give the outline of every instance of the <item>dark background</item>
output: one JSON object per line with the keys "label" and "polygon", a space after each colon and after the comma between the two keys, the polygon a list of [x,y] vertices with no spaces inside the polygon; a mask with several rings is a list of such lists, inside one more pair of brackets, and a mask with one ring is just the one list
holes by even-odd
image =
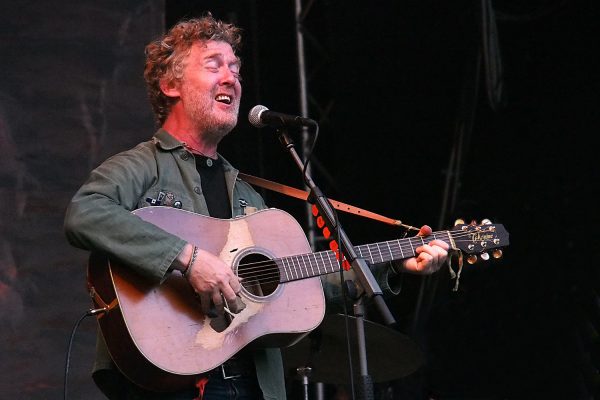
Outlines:
{"label": "dark background", "polygon": [[[314,0],[304,21],[310,116],[321,123],[312,166],[315,180],[330,197],[418,226],[427,223],[437,230],[451,227],[455,218],[493,220],[509,229],[511,242],[502,259],[465,266],[457,293],[446,269],[428,278],[406,274],[401,295],[389,302],[403,334],[410,335],[423,350],[428,364],[414,375],[389,385],[396,398],[485,399],[593,399],[598,391],[600,309],[597,296],[598,216],[595,199],[599,175],[594,137],[600,127],[598,112],[598,4],[591,1],[493,1],[498,36],[489,37],[483,55],[482,1],[358,2]],[[85,253],[69,247],[62,233],[62,217],[68,200],[93,167],[107,157],[149,137],[154,129],[141,78],[144,45],[181,17],[196,16],[207,10],[244,28],[243,68],[244,92],[239,127],[224,141],[221,152],[242,171],[300,187],[300,174],[269,129],[252,129],[244,116],[254,104],[263,104],[275,111],[299,114],[294,9],[292,1],[114,1],[96,2],[63,0],[51,3],[32,1],[3,4],[0,19],[0,165],[2,205],[0,239],[0,290],[3,354],[0,366],[0,398],[57,398],[61,393],[67,343],[73,323],[90,306],[85,289]],[[75,337],[69,378],[71,398],[101,399],[89,377],[93,353],[95,322],[85,319]],[[355,245],[398,237],[405,232],[353,216],[339,215]],[[270,205],[288,210],[304,222],[304,204],[269,192],[263,194]],[[503,72],[490,88],[494,70]]]}

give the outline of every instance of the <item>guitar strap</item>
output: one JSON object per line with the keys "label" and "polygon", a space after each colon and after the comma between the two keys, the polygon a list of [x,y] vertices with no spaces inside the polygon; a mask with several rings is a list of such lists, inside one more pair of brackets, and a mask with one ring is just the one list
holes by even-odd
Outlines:
{"label": "guitar strap", "polygon": [[[258,177],[240,172],[238,175],[239,178],[253,185],[277,192],[291,197],[303,200],[307,200],[309,196],[309,192]],[[402,221],[390,218],[347,204],[331,199],[328,200],[334,208],[341,211],[352,214],[371,219],[391,225],[404,227],[404,228],[412,230],[419,230],[418,228],[402,223]]]}

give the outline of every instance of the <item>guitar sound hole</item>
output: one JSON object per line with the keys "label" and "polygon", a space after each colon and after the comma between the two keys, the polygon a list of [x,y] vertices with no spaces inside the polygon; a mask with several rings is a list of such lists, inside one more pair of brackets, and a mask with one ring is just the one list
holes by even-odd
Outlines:
{"label": "guitar sound hole", "polygon": [[251,254],[242,258],[238,266],[238,276],[242,278],[241,283],[244,289],[251,294],[260,297],[271,295],[277,289],[280,279],[279,270],[276,263],[264,255],[260,254]]}

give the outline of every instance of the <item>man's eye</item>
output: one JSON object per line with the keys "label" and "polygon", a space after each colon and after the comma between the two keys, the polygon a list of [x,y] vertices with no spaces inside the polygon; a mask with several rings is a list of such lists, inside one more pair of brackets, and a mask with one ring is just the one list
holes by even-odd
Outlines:
{"label": "man's eye", "polygon": [[219,66],[216,62],[209,62],[205,64],[205,68],[211,70],[211,71],[218,70]]}

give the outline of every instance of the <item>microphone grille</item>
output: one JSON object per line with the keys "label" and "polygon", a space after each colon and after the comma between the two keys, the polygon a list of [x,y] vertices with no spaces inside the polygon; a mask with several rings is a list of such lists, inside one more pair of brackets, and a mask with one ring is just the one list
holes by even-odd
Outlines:
{"label": "microphone grille", "polygon": [[268,110],[268,108],[262,105],[256,105],[249,111],[248,118],[250,123],[254,126],[260,128],[266,126],[261,120],[261,113]]}

